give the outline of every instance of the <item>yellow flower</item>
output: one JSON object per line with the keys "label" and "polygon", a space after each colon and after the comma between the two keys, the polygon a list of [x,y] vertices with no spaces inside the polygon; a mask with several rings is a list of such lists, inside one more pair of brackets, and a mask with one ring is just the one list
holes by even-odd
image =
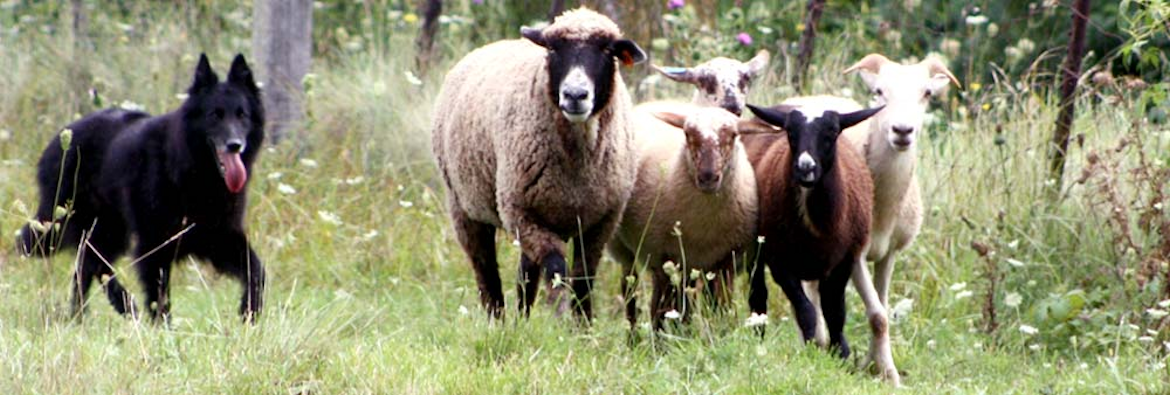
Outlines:
{"label": "yellow flower", "polygon": [[412,23],[417,22],[418,18],[417,14],[412,13],[408,13],[403,16],[403,20],[408,23]]}
{"label": "yellow flower", "polygon": [[982,86],[981,84],[976,82],[977,83],[971,83],[970,86],[971,90],[976,91],[980,90]]}
{"label": "yellow flower", "polygon": [[989,110],[991,107],[990,103],[985,103],[982,105],[982,109],[985,111]]}
{"label": "yellow flower", "polygon": [[806,29],[806,25],[803,23],[798,23],[796,26],[796,31],[801,32],[802,32]]}

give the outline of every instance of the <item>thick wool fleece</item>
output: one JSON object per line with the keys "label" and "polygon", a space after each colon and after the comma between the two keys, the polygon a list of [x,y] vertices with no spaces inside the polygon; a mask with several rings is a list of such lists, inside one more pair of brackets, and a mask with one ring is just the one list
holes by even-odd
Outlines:
{"label": "thick wool fleece", "polygon": [[[615,227],[633,187],[636,161],[628,115],[632,103],[620,74],[614,74],[613,93],[608,103],[586,123],[574,124],[567,121],[547,90],[546,49],[525,40],[511,40],[494,43],[473,51],[449,72],[438,100],[433,132],[433,150],[449,189],[450,203],[465,212],[470,220],[497,225],[520,240],[524,253],[534,261],[539,261],[554,248],[565,255],[564,240],[596,225],[608,227],[601,239],[607,240]],[[594,30],[568,31],[555,25],[547,29],[563,34],[602,34]],[[577,17],[575,11],[557,19]],[[586,26],[606,24],[597,22]]]}

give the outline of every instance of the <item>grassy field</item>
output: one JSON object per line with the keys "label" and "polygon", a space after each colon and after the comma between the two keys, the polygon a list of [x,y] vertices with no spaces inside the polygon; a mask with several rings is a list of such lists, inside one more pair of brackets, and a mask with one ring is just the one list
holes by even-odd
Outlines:
{"label": "grassy field", "polygon": [[[101,295],[94,296],[83,321],[66,316],[72,257],[24,258],[14,252],[12,233],[31,216],[37,197],[33,180],[36,158],[55,132],[95,104],[74,81],[98,88],[103,105],[139,104],[155,114],[176,108],[201,50],[223,74],[232,53],[247,52],[247,41],[226,33],[211,38],[185,29],[177,16],[163,14],[136,29],[108,28],[95,35],[93,51],[76,52],[67,38],[35,28],[56,22],[32,20],[20,31],[0,34],[0,205],[0,393],[288,393],[893,393],[868,373],[800,342],[781,292],[771,292],[772,327],[763,339],[744,326],[746,302],[742,294],[728,316],[699,312],[692,324],[655,337],[643,326],[632,335],[621,315],[616,266],[608,259],[600,270],[598,318],[588,329],[554,316],[544,305],[527,320],[517,320],[514,308],[504,322],[489,322],[478,304],[474,277],[449,228],[428,148],[431,105],[451,56],[417,84],[404,76],[413,61],[411,51],[338,51],[318,58],[309,92],[309,125],[289,141],[265,149],[251,184],[248,232],[269,273],[266,311],[257,325],[242,325],[235,313],[240,288],[235,282],[192,260],[178,262],[173,282],[173,322],[167,327],[117,317]],[[908,393],[1167,393],[1170,389],[1166,331],[1158,314],[1164,280],[1141,278],[1141,252],[1119,249],[1111,209],[1129,217],[1131,208],[1111,206],[1094,180],[1110,177],[1122,203],[1149,195],[1122,175],[1087,167],[1089,151],[1125,170],[1139,165],[1132,149],[1117,153],[1112,150],[1141,118],[1133,98],[1104,90],[1083,97],[1076,126],[1084,142],[1073,151],[1066,179],[1074,180],[1089,168],[1090,183],[1065,185],[1055,205],[1045,196],[1044,147],[1056,112],[1053,100],[1023,79],[951,92],[922,143],[919,175],[929,211],[922,235],[900,260],[892,294],[894,355]],[[851,61],[832,54],[852,39],[826,37],[813,90],[819,93],[863,92],[859,80],[836,73]],[[783,84],[784,58],[775,57],[770,75],[757,83],[752,103],[774,103],[792,92]],[[1140,126],[1145,140],[1136,146],[1164,169],[1170,138],[1167,127]],[[847,332],[858,356],[869,346],[857,295],[850,290]],[[501,236],[501,271],[505,284],[513,284],[519,252]],[[687,89],[662,81],[636,94],[689,98]],[[1133,238],[1144,247],[1160,237],[1133,224]],[[998,329],[985,333],[987,308],[996,310]],[[991,264],[999,277],[990,305],[987,301]],[[997,252],[985,260],[970,247],[975,241]],[[411,35],[391,36],[392,48],[409,48]],[[515,306],[515,287],[504,287],[509,306]],[[465,54],[468,45],[456,42],[446,50]],[[124,259],[118,275],[135,277]],[[113,24],[97,16],[93,25]]]}

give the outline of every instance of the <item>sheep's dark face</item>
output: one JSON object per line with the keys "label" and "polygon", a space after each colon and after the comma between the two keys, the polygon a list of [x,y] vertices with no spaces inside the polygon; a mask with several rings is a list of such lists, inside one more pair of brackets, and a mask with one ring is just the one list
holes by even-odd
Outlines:
{"label": "sheep's dark face", "polygon": [[673,67],[653,67],[661,74],[675,81],[692,84],[696,86],[694,103],[703,106],[720,107],[738,116],[742,114],[746,102],[746,98],[752,83],[764,69],[767,65],[769,55],[767,51],[760,51],[755,57],[746,63],[723,57],[717,57],[697,66],[689,68]]}
{"label": "sheep's dark face", "polygon": [[819,111],[799,110],[794,109],[786,113],[777,109],[761,108],[750,105],[746,106],[760,119],[772,125],[780,127],[786,131],[790,150],[791,167],[794,181],[801,187],[810,188],[820,184],[823,175],[831,171],[836,161],[837,140],[842,130],[865,120],[883,108],[879,107],[843,114],[830,110]]}
{"label": "sheep's dark face", "polygon": [[547,49],[547,68],[549,75],[549,85],[550,99],[557,104],[564,116],[570,121],[576,123],[584,122],[603,109],[613,93],[616,68],[615,58],[628,65],[642,62],[647,57],[640,47],[631,40],[615,39],[603,34],[580,37],[566,38],[551,34],[546,35],[542,30],[524,27],[521,34],[527,39]]}
{"label": "sheep's dark face", "polygon": [[723,179],[733,171],[738,148],[739,122],[738,117],[729,112],[717,107],[697,107],[689,115],[667,112],[658,112],[655,116],[672,125],[682,129],[686,136],[687,164],[688,173],[692,178],[694,184],[701,192],[714,193],[721,189]]}

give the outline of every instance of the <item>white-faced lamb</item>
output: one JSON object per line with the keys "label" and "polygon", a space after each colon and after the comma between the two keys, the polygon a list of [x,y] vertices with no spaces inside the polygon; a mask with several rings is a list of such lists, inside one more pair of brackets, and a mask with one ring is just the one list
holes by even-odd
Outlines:
{"label": "white-faced lamb", "polygon": [[665,67],[651,66],[659,73],[675,81],[692,84],[696,87],[692,100],[693,104],[706,107],[721,107],[739,116],[743,112],[748,92],[753,82],[767,66],[769,59],[769,51],[761,50],[748,63],[724,57],[717,57],[694,67]]}
{"label": "white-faced lamb", "polygon": [[[502,317],[504,302],[497,265],[495,234],[500,227],[518,240],[522,251],[518,286],[521,313],[527,315],[535,298],[540,274],[544,270],[552,298],[560,298],[562,280],[570,283],[576,297],[575,312],[587,320],[593,316],[589,297],[597,264],[605,246],[617,227],[634,184],[637,169],[629,114],[632,102],[617,68],[618,63],[630,65],[643,61],[647,55],[631,40],[623,39],[620,29],[608,18],[583,7],[560,15],[544,29],[522,28],[523,40],[498,41],[469,53],[448,73],[437,103],[432,137],[434,154],[448,191],[448,206],[456,234],[475,271],[482,303],[491,316]],[[574,239],[574,267],[567,269],[565,239]]]}
{"label": "white-faced lamb", "polygon": [[898,386],[900,378],[892,359],[886,311],[873,287],[863,260],[868,241],[873,201],[873,185],[863,158],[849,143],[838,139],[842,129],[858,123],[880,111],[880,107],[842,114],[831,110],[807,108],[785,112],[785,108],[766,109],[748,105],[749,109],[761,120],[783,129],[787,136],[753,135],[744,137],[744,145],[756,174],[759,203],[758,233],[764,238],[757,261],[751,270],[749,305],[753,315],[767,315],[767,284],[764,275],[765,264],[790,301],[804,340],[812,340],[817,323],[816,311],[801,286],[801,281],[817,281],[832,348],[843,358],[851,353],[842,331],[846,316],[845,288],[851,277],[858,287],[873,336],[871,347],[881,376]]}
{"label": "white-faced lamb", "polygon": [[[622,293],[626,298],[627,317],[632,328],[636,322],[636,301],[631,286],[638,273],[635,262],[642,262],[651,274],[653,289],[650,305],[653,326],[660,329],[664,314],[671,310],[682,311],[685,318],[690,309],[676,302],[688,300],[678,287],[691,281],[702,282],[718,304],[729,303],[734,271],[732,259],[742,257],[742,248],[755,236],[757,214],[755,177],[739,139],[741,125],[759,128],[758,123],[740,120],[737,116],[721,108],[678,103],[653,103],[634,107],[635,139],[639,155],[638,178],[618,231],[608,247],[611,255],[623,265]],[[702,274],[703,278],[691,278],[692,271]],[[663,266],[669,260],[674,266],[669,270]],[[708,273],[716,278],[706,279]]]}

